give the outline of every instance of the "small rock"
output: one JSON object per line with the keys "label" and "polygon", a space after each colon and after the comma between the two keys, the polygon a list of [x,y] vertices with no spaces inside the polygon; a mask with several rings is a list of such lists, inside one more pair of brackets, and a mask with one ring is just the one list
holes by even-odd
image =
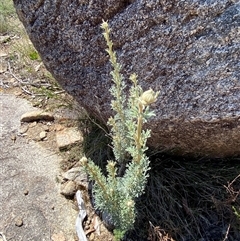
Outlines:
{"label": "small rock", "polygon": [[[0,51],[0,57],[6,57],[8,54],[4,52]],[[1,40],[1,36],[0,38]]]}
{"label": "small rock", "polygon": [[82,169],[84,168],[78,167],[74,167],[70,169],[69,170],[62,174],[63,178],[67,180],[72,180],[73,182],[76,178],[77,177],[80,175],[81,175],[83,180],[85,180],[86,179],[87,181],[87,177],[86,172]]}
{"label": "small rock", "polygon": [[94,240],[94,235],[95,237],[94,233],[91,233],[89,237],[89,240],[92,241]]}
{"label": "small rock", "polygon": [[62,174],[63,179],[65,180],[69,180],[74,181],[78,184],[85,186],[86,189],[88,185],[88,180],[87,175],[83,168],[81,167],[74,167],[70,169],[69,170]]}
{"label": "small rock", "polygon": [[64,234],[61,232],[60,233],[56,233],[52,235],[51,240],[54,241],[66,241]]}
{"label": "small rock", "polygon": [[60,131],[64,129],[64,128],[65,127],[60,124],[56,124],[54,130],[56,131]]}
{"label": "small rock", "polygon": [[49,121],[53,121],[54,119],[53,115],[50,113],[39,110],[35,111],[28,112],[26,113],[21,116],[21,121],[24,122],[29,122],[43,120]]}
{"label": "small rock", "polygon": [[49,132],[49,126],[45,125],[43,125],[43,130],[47,132]]}
{"label": "small rock", "polygon": [[15,134],[11,136],[11,140],[15,143],[16,139],[17,138]]}
{"label": "small rock", "polygon": [[26,188],[26,190],[23,191],[25,192],[23,192],[25,196],[29,194],[29,192]]}
{"label": "small rock", "polygon": [[37,122],[35,121],[29,124],[29,128],[32,128],[36,126],[37,124]]}
{"label": "small rock", "polygon": [[62,150],[67,149],[76,144],[78,144],[82,142],[83,140],[82,134],[77,128],[71,127],[73,128],[68,128],[63,130],[56,133],[56,139],[59,150]]}
{"label": "small rock", "polygon": [[39,101],[35,101],[37,102],[32,103],[33,108],[34,107],[38,107],[40,105]]}
{"label": "small rock", "polygon": [[18,132],[20,133],[18,134],[23,134],[27,132],[29,127],[27,126],[29,125],[24,125],[20,127]]}
{"label": "small rock", "polygon": [[15,220],[15,225],[19,227],[21,227],[23,224],[23,219],[21,217],[17,217]]}
{"label": "small rock", "polygon": [[[11,37],[8,35],[3,35],[5,36],[0,36],[0,43],[5,43],[11,40]],[[2,57],[2,56],[1,55],[1,57]]]}
{"label": "small rock", "polygon": [[64,183],[61,188],[61,192],[60,193],[65,196],[65,197],[70,198],[74,196],[77,190],[77,189],[76,185],[74,181],[69,181],[65,183]]}
{"label": "small rock", "polygon": [[20,90],[18,90],[14,92],[14,95],[17,96],[21,96],[22,95],[22,91]]}
{"label": "small rock", "polygon": [[40,132],[39,136],[41,140],[45,139],[47,136],[47,135],[46,131],[41,131],[43,132]]}

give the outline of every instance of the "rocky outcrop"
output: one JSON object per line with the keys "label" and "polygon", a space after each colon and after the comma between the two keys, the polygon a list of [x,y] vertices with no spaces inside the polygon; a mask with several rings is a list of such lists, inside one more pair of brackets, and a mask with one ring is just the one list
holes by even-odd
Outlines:
{"label": "rocky outcrop", "polygon": [[119,61],[123,68],[123,74],[128,77],[133,71],[138,74],[140,83],[144,89],[152,88],[162,92],[156,104],[156,116],[147,126],[152,129],[152,136],[149,142],[150,146],[177,150],[182,154],[194,154],[207,155],[215,157],[236,155],[240,154],[240,10],[240,3],[236,0],[211,0],[207,1],[193,0],[178,1],[174,0],[114,0],[84,1],[38,0],[34,1],[20,0],[14,0],[15,6],[20,19],[23,23],[33,43],[40,54],[45,65],[61,85],[65,89],[77,99],[91,114],[104,121],[112,114],[109,105],[111,97],[109,91],[111,80],[109,73],[111,68],[105,50],[106,46],[100,27],[103,18],[108,21],[112,30],[112,37]]}

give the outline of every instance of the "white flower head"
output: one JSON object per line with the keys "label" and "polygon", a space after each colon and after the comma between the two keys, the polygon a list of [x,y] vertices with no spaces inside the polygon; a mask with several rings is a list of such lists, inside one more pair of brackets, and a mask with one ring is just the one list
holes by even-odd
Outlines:
{"label": "white flower head", "polygon": [[88,160],[85,156],[80,159],[80,163],[84,166],[87,164]]}
{"label": "white flower head", "polygon": [[143,93],[140,97],[139,99],[141,103],[145,106],[147,106],[155,102],[156,102],[157,98],[159,94],[159,90],[158,92],[155,92],[151,89],[148,90],[144,92]]}

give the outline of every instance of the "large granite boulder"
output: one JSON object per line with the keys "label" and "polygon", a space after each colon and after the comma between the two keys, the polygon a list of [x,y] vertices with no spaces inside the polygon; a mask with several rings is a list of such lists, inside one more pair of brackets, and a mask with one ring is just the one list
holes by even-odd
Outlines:
{"label": "large granite boulder", "polygon": [[149,87],[162,92],[156,104],[156,115],[147,126],[152,129],[152,136],[149,142],[150,146],[176,150],[182,154],[197,154],[217,157],[240,155],[240,5],[239,0],[98,0],[14,0],[15,6],[20,19],[23,23],[33,43],[40,54],[45,65],[64,89],[72,95],[94,116],[106,122],[107,118],[112,114],[109,105],[111,97],[109,91],[111,80],[109,73],[111,68],[105,50],[106,46],[100,27],[103,18],[108,21],[112,30],[112,39],[127,82],[131,84],[127,77],[133,72],[138,74],[140,83],[145,91]]}

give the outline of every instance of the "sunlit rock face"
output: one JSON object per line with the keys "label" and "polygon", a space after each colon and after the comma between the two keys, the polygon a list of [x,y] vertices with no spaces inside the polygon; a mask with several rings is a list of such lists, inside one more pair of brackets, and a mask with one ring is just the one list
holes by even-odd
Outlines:
{"label": "sunlit rock face", "polygon": [[134,71],[138,76],[139,82],[145,91],[150,88],[161,92],[155,105],[156,116],[152,118],[147,127],[152,129],[152,135],[148,144],[156,149],[162,147],[167,150],[174,150],[180,154],[184,154],[218,157],[240,155],[240,3],[236,0],[187,0],[183,1],[173,0],[135,0],[130,1],[116,0],[64,0],[14,0],[15,6],[20,19],[23,23],[34,45],[39,52],[46,67],[67,92],[74,96],[81,106],[85,107],[90,114],[105,122],[109,116],[113,114],[110,108],[111,97],[109,90],[111,85],[110,66],[105,50],[106,46],[100,27],[102,19],[107,20],[112,30],[112,40],[127,83],[130,84],[129,77]]}

